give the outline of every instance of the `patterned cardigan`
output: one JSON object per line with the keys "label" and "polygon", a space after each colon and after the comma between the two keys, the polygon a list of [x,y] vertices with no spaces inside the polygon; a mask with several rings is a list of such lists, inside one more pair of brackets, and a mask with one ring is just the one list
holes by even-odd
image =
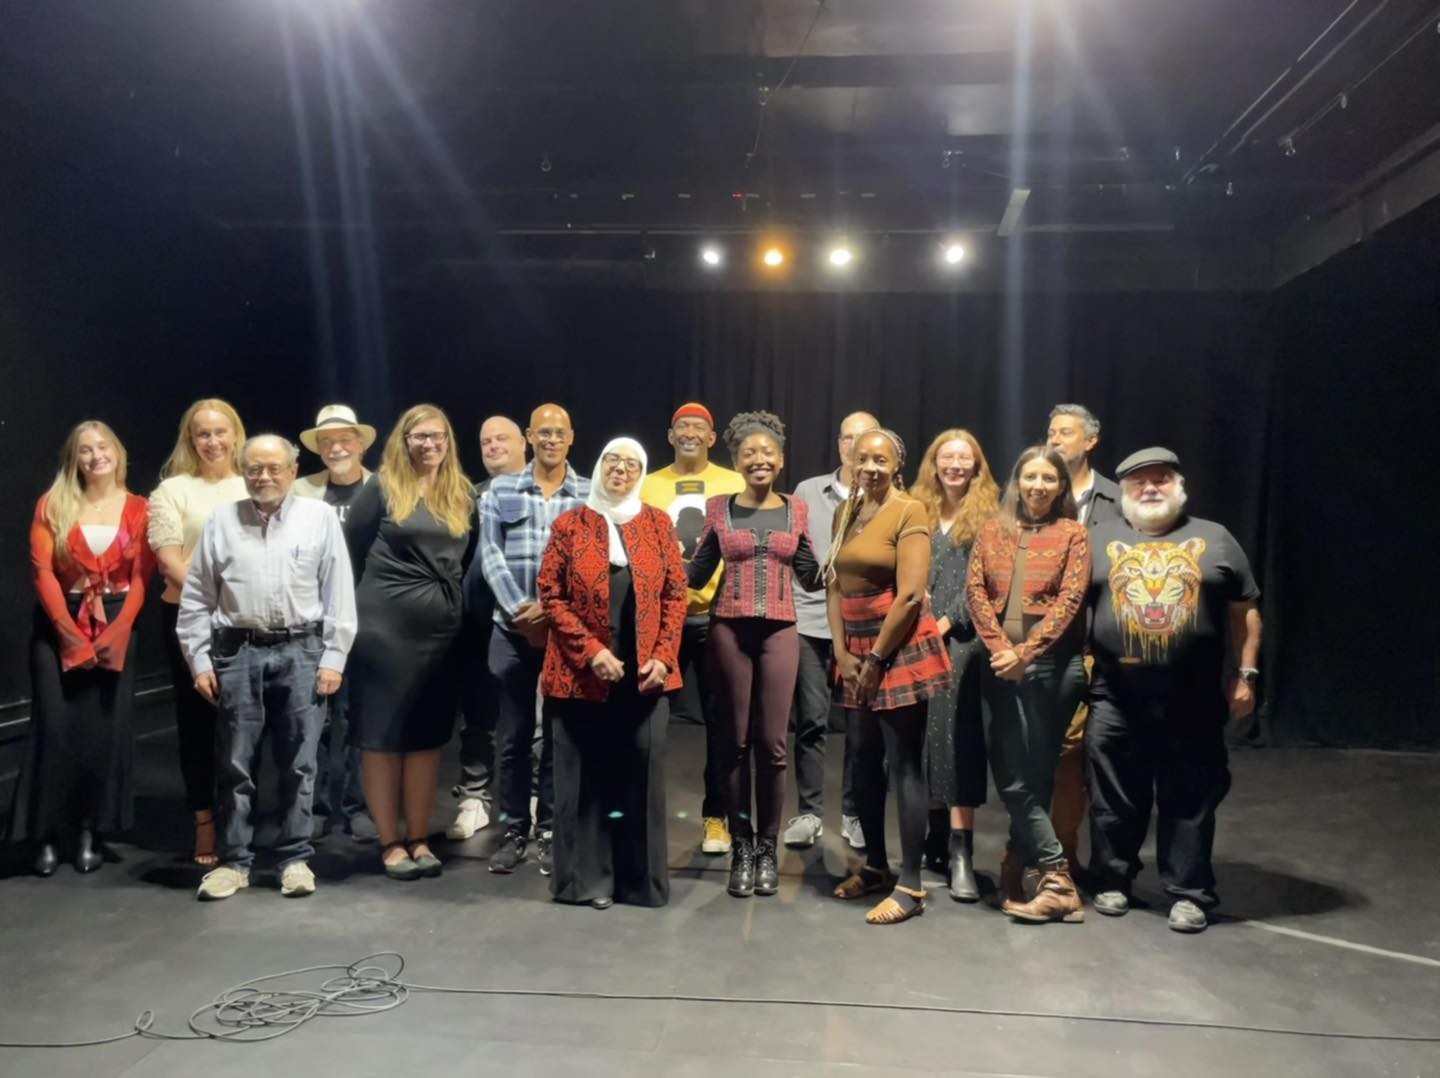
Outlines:
{"label": "patterned cardigan", "polygon": [[[537,578],[538,597],[551,623],[541,678],[544,696],[599,701],[607,699],[609,687],[590,667],[591,659],[610,644],[608,528],[604,517],[585,506],[563,513],[554,523]],[[687,590],[679,540],[667,513],[646,505],[639,515],[619,529],[624,540],[634,590],[636,651],[639,666],[657,658],[668,670],[664,692],[680,688],[679,652],[686,611]]]}
{"label": "patterned cardigan", "polygon": [[1071,632],[1090,586],[1091,560],[1087,529],[1072,519],[1058,519],[1032,530],[1022,589],[1022,613],[1039,618],[1020,645],[1012,645],[1002,626],[1017,549],[1017,538],[995,516],[982,525],[970,555],[967,577],[967,600],[976,632],[992,655],[1012,648],[1028,663],[1048,651]]}

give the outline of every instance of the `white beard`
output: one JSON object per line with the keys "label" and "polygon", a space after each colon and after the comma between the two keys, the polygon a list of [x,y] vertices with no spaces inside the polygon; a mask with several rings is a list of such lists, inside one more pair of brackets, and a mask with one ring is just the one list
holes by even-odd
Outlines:
{"label": "white beard", "polygon": [[1139,532],[1162,533],[1170,529],[1181,517],[1188,498],[1182,481],[1177,480],[1175,492],[1165,497],[1162,502],[1143,504],[1122,490],[1121,506],[1123,517]]}
{"label": "white beard", "polygon": [[326,466],[331,476],[342,478],[350,475],[353,471],[356,465],[355,457],[351,457],[340,461],[326,461]]}

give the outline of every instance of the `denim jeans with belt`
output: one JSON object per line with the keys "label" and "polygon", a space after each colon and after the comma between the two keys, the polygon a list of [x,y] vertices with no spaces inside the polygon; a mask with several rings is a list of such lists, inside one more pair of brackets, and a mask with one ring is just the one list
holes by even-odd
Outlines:
{"label": "denim jeans with belt", "polygon": [[261,739],[268,732],[280,790],[280,830],[276,846],[277,861],[282,866],[312,857],[312,810],[318,742],[326,711],[325,701],[317,694],[316,677],[324,647],[319,631],[270,644],[236,642],[217,632],[211,655],[219,686],[216,750],[221,863],[248,870],[253,862],[255,779]]}
{"label": "denim jeans with belt", "polygon": [[982,667],[982,710],[992,776],[1010,817],[1010,849],[1031,865],[1052,865],[1063,860],[1063,853],[1049,814],[1055,772],[1064,735],[1085,690],[1086,679],[1080,652],[1061,643],[1029,664],[1018,683],[999,679],[985,661]]}

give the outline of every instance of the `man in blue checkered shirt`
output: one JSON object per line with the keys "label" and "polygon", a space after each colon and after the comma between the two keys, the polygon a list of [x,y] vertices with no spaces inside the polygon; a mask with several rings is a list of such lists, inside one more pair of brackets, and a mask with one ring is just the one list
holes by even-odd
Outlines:
{"label": "man in blue checkered shirt", "polygon": [[[495,599],[494,627],[487,661],[499,688],[496,728],[498,783],[497,808],[506,828],[505,838],[489,860],[489,871],[508,875],[525,859],[531,826],[532,747],[536,718],[536,696],[549,624],[536,598],[536,578],[554,520],[566,511],[583,505],[589,492],[589,480],[578,475],[566,460],[575,436],[567,410],[555,404],[543,404],[533,412],[525,436],[533,450],[533,460],[520,473],[496,476],[480,499],[480,553],[483,575]],[[549,723],[544,723],[534,828],[541,874],[549,875],[553,809],[553,759]]]}

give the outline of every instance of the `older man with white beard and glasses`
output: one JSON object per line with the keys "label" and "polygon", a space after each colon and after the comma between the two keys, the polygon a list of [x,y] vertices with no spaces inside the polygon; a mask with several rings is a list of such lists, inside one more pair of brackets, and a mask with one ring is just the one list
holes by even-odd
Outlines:
{"label": "older man with white beard and glasses", "polygon": [[[1091,869],[1101,882],[1093,903],[1098,912],[1115,917],[1127,912],[1153,805],[1157,812],[1157,857],[1160,880],[1171,902],[1168,925],[1177,932],[1203,932],[1218,901],[1212,864],[1216,811],[1231,785],[1224,736],[1226,710],[1237,721],[1253,713],[1262,625],[1258,605],[1259,591],[1243,549],[1223,525],[1185,515],[1186,494],[1179,459],[1171,450],[1157,447],[1133,453],[1119,465],[1123,521],[1100,525],[1092,533],[1091,648],[1095,661],[1085,753],[1091,796]],[[1227,632],[1236,673],[1225,681]]]}
{"label": "older man with white beard and glasses", "polygon": [[343,533],[336,515],[322,503],[290,494],[297,474],[298,448],[279,435],[260,435],[246,441],[240,457],[248,498],[217,509],[207,521],[193,555],[180,600],[176,634],[199,693],[217,706],[216,749],[221,865],[204,876],[197,897],[222,900],[249,886],[253,855],[255,772],[262,738],[268,733],[280,787],[280,831],[276,847],[282,896],[297,897],[313,893],[316,881],[307,863],[312,854],[312,804],[317,746],[325,713],[325,698],[337,692],[357,626],[353,576]]}
{"label": "older man with white beard and glasses", "polygon": [[[321,458],[326,470],[297,479],[292,489],[296,496],[320,499],[330,506],[343,526],[356,495],[374,476],[363,464],[363,456],[377,438],[375,427],[359,422],[353,409],[343,404],[329,404],[319,411],[314,426],[299,433],[300,444]],[[360,777],[360,749],[353,743],[349,722],[348,682],[328,700],[326,718],[319,743],[313,807],[316,837],[322,837],[337,806],[331,796],[338,785],[338,807],[345,832],[358,842],[374,841],[378,832],[367,812]],[[343,746],[337,769],[332,744]]]}

